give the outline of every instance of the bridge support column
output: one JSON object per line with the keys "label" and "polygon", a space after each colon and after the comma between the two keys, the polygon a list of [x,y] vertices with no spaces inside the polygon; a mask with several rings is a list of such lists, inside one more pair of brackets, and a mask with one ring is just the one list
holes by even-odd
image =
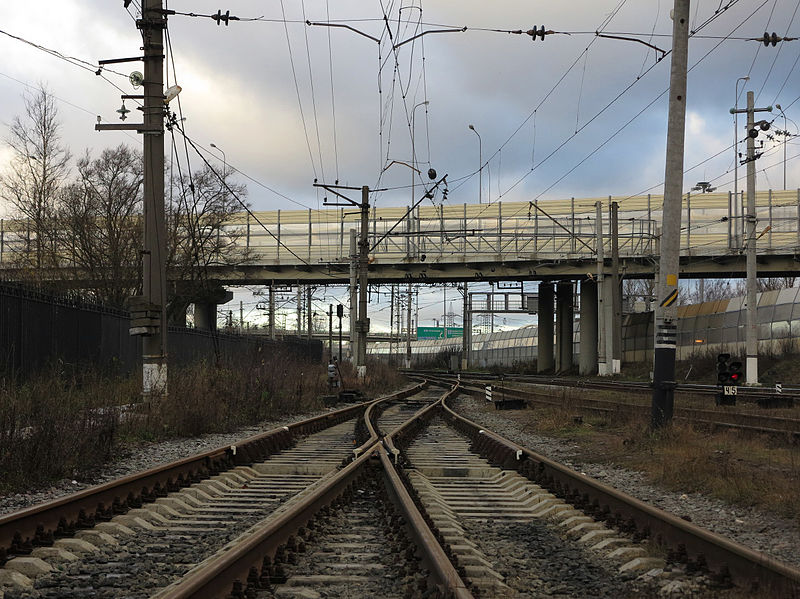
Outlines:
{"label": "bridge support column", "polygon": [[217,313],[217,304],[212,302],[194,303],[194,316],[195,328],[199,330],[213,331],[217,331]]}
{"label": "bridge support column", "polygon": [[619,353],[615,358],[614,351],[615,346],[614,341],[615,328],[621,329],[622,325],[620,312],[615,314],[613,298],[614,282],[613,277],[605,277],[602,283],[603,289],[602,291],[604,300],[602,308],[602,312],[599,316],[599,326],[602,330],[600,337],[604,342],[606,361],[606,365],[605,372],[600,372],[601,376],[606,376],[620,373],[621,367],[621,356]]}
{"label": "bridge support column", "polygon": [[571,281],[557,283],[557,314],[556,318],[557,324],[557,333],[556,342],[557,350],[556,371],[561,372],[568,371],[573,366],[573,326],[574,320],[573,297],[573,282]]}
{"label": "bridge support column", "polygon": [[553,320],[554,310],[554,284],[541,282],[538,287],[538,332],[537,355],[537,372],[541,373],[553,371],[554,366],[553,342],[554,324]]}
{"label": "bridge support column", "polygon": [[580,285],[580,329],[579,352],[579,375],[592,375],[597,372],[598,350],[598,317],[597,284],[594,280],[583,279]]}
{"label": "bridge support column", "polygon": [[169,320],[168,325],[173,326],[184,328],[186,327],[187,319],[187,310],[188,306],[185,304],[174,309],[173,313],[169,316]]}
{"label": "bridge support column", "polygon": [[203,301],[196,301],[194,304],[194,316],[195,328],[200,330],[213,331],[217,331],[217,306],[221,304],[225,304],[233,299],[233,293],[222,288],[217,289],[208,293]]}

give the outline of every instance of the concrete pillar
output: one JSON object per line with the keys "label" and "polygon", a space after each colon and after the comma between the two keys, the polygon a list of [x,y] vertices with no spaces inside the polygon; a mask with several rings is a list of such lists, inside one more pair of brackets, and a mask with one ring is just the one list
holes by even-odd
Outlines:
{"label": "concrete pillar", "polygon": [[580,330],[579,353],[579,375],[592,375],[597,372],[598,350],[598,317],[597,284],[594,280],[583,279],[580,285]]}
{"label": "concrete pillar", "polygon": [[538,333],[537,356],[537,372],[541,373],[553,371],[554,366],[553,340],[554,326],[553,318],[554,312],[554,285],[550,283],[541,282],[538,287]]}
{"label": "concrete pillar", "polygon": [[557,334],[556,343],[557,349],[556,372],[563,372],[568,370],[572,367],[573,361],[573,324],[574,320],[573,299],[573,282],[571,281],[557,283],[557,314],[556,318],[557,322]]}
{"label": "concrete pillar", "polygon": [[200,330],[213,331],[217,331],[217,309],[218,305],[225,304],[233,299],[233,293],[222,288],[218,288],[206,294],[203,300],[194,302],[194,316],[195,328]]}
{"label": "concrete pillar", "polygon": [[212,302],[194,303],[194,316],[195,328],[199,330],[213,331],[217,331],[217,304]]}
{"label": "concrete pillar", "polygon": [[607,300],[603,302],[603,313],[599,315],[599,326],[603,328],[603,332],[600,335],[605,342],[605,353],[607,362],[607,372],[601,374],[609,375],[619,373],[621,364],[619,359],[613,357],[613,353],[614,345],[613,341],[614,327],[622,328],[621,318],[615,318],[614,306],[611,300],[614,286],[612,277],[605,277],[603,281],[603,297]]}
{"label": "concrete pillar", "polygon": [[187,323],[187,311],[188,305],[183,305],[174,309],[172,313],[169,318],[169,326],[174,326],[178,327],[185,328]]}

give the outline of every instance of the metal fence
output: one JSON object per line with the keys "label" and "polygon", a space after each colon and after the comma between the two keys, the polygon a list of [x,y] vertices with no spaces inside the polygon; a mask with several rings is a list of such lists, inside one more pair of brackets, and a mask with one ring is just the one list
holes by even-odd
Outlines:
{"label": "metal fence", "polygon": [[[0,282],[0,375],[25,378],[54,363],[73,368],[91,365],[102,370],[124,374],[136,373],[141,367],[141,338],[129,336],[130,318],[128,312],[95,304],[77,296],[55,295],[19,284]],[[193,329],[170,327],[168,334],[169,364],[184,365],[203,360],[212,360],[219,356],[233,358],[260,350],[266,356],[278,349],[299,359],[322,361],[322,342],[297,339],[273,342],[262,338],[214,333]]]}

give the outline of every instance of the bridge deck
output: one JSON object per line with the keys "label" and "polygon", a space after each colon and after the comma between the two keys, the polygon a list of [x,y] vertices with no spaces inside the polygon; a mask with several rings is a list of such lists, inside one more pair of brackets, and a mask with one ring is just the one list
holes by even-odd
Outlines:
{"label": "bridge deck", "polygon": [[[619,202],[619,254],[628,276],[648,276],[659,253],[662,195],[619,198],[550,200],[535,204],[524,202],[498,202],[491,204],[422,205],[408,215],[406,207],[373,207],[370,218],[370,277],[377,281],[527,278],[552,278],[584,275],[596,260],[597,236],[596,201],[602,205],[602,241],[607,259],[611,254],[609,202]],[[350,248],[350,231],[358,228],[358,214],[351,208],[318,210],[281,210],[235,215],[223,229],[249,257],[244,267],[212,266],[213,276],[231,284],[297,280],[327,282],[347,280]],[[719,272],[739,277],[744,271],[743,247],[743,198],[737,203],[729,192],[684,196],[682,215],[681,253],[683,276],[719,276]],[[800,247],[800,190],[758,192],[757,202],[759,270],[765,273],[782,273],[796,271],[795,257]],[[30,235],[26,221],[3,221],[0,230],[0,266],[12,267],[14,254],[25,251]]]}

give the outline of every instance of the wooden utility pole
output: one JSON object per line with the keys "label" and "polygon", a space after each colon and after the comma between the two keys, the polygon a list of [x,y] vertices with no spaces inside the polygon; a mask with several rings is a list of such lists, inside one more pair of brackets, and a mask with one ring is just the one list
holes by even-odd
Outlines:
{"label": "wooden utility pole", "polygon": [[675,360],[677,336],[677,309],[680,237],[684,152],[690,0],[675,0],[673,14],[673,43],[672,47],[664,194],[662,222],[661,254],[659,264],[658,303],[655,310],[655,325],[656,333],[654,358],[651,424],[653,428],[660,428],[669,423],[673,416],[675,379]]}
{"label": "wooden utility pole", "polygon": [[143,295],[131,299],[131,322],[130,335],[142,335],[143,397],[147,400],[158,400],[167,394],[166,259],[167,255],[164,198],[164,132],[165,98],[163,86],[164,47],[163,38],[167,23],[162,0],[142,0],[142,16],[135,22],[142,35],[143,57],[105,60],[99,61],[100,65],[142,60],[144,64],[143,95],[123,95],[121,99],[142,100],[143,123],[97,124],[95,130],[134,130],[143,134],[144,184],[143,220],[144,224],[142,257]]}

